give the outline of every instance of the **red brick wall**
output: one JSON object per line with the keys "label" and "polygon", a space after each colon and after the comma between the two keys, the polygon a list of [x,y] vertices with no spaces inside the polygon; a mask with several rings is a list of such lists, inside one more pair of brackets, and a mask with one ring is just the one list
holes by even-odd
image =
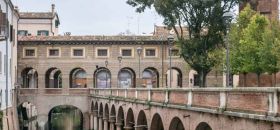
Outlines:
{"label": "red brick wall", "polygon": [[127,93],[127,97],[130,98],[135,98],[135,90],[128,90]]}
{"label": "red brick wall", "polygon": [[219,106],[220,101],[219,100],[219,92],[193,92],[193,104],[192,104],[193,106],[202,107],[214,108],[218,108]]}
{"label": "red brick wall", "polygon": [[148,92],[146,91],[138,91],[138,99],[143,100],[148,100]]}
{"label": "red brick wall", "polygon": [[170,92],[169,97],[169,102],[172,104],[187,104],[188,100],[188,92],[172,91],[174,92]]}
{"label": "red brick wall", "polygon": [[[231,92],[227,94],[227,108],[228,110],[249,112],[256,113],[264,113],[268,111],[268,95],[267,93],[263,93],[243,92],[244,93],[238,92]],[[254,112],[252,111],[253,109],[254,111]]]}
{"label": "red brick wall", "polygon": [[151,95],[152,101],[157,102],[164,102],[165,100],[165,91],[154,91],[150,94],[153,94]]}
{"label": "red brick wall", "polygon": [[[260,87],[270,87],[274,86],[275,81],[274,76],[275,75],[262,74],[260,77]],[[258,87],[258,84],[257,75],[253,73],[248,73],[246,76],[246,82],[245,86],[248,87]],[[244,87],[244,78],[245,78],[243,74],[240,74],[239,85],[240,87]],[[278,72],[276,80],[277,79],[276,83],[280,83],[280,75]]]}

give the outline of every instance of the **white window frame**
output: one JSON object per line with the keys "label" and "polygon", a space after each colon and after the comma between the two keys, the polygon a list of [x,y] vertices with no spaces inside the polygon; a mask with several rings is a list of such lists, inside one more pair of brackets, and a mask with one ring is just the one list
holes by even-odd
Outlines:
{"label": "white window frame", "polygon": [[[36,58],[37,56],[37,47],[24,47],[23,50],[23,58]],[[28,49],[33,49],[35,52],[35,56],[26,56],[26,50],[30,50]]]}
{"label": "white window frame", "polygon": [[[132,47],[120,47],[120,55],[124,58],[134,58],[134,53],[135,55],[134,48]],[[123,56],[122,51],[123,50],[131,50],[131,56]]]}
{"label": "white window frame", "polygon": [[[108,47],[96,47],[95,50],[95,54],[96,58],[109,58],[110,54],[110,48]],[[98,50],[100,50],[101,49],[106,49],[107,51],[107,56],[98,56]]]}
{"label": "white window frame", "polygon": [[[158,48],[156,47],[144,47],[144,57],[147,58],[157,58],[158,56]],[[154,49],[155,51],[155,56],[146,56],[146,50],[148,49]]]}
{"label": "white window frame", "polygon": [[[85,53],[86,55],[85,51],[85,47],[71,47],[71,57],[74,58],[85,58]],[[77,49],[82,49],[83,51],[83,56],[74,56],[74,50],[76,50]]]}
{"label": "white window frame", "polygon": [[[61,57],[61,48],[59,47],[47,47],[47,57],[50,58],[57,58]],[[51,56],[49,52],[51,52],[49,51],[53,49],[57,49],[59,51],[59,55],[57,56]]]}

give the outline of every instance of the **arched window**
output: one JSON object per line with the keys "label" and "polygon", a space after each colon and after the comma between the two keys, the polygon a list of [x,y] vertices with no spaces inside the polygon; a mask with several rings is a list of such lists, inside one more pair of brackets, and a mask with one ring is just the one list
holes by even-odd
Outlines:
{"label": "arched window", "polygon": [[56,68],[53,68],[49,69],[46,73],[46,88],[62,88],[62,74],[60,70]]}
{"label": "arched window", "polygon": [[157,113],[153,116],[151,124],[151,130],[164,130],[164,128],[162,120],[159,114]]}
{"label": "arched window", "polygon": [[[172,68],[171,70],[169,69],[166,74],[166,86],[170,87],[174,88],[181,87],[182,87],[182,73],[180,69],[176,68]],[[171,86],[170,86],[170,82],[171,82]]]}
{"label": "arched window", "polygon": [[96,70],[95,74],[94,78],[95,76],[95,87],[98,88],[111,88],[111,74],[109,70],[105,68],[101,68],[97,70]]}
{"label": "arched window", "polygon": [[70,83],[71,81],[70,85],[72,85],[69,87],[74,88],[86,88],[87,86],[87,80],[86,75],[87,75],[84,69],[78,68],[74,69],[73,69],[70,74]]}
{"label": "arched window", "polygon": [[142,76],[143,83],[142,85],[147,88],[157,88],[159,85],[159,76],[158,71],[154,68],[148,68],[144,70]]}
{"label": "arched window", "polygon": [[121,69],[118,75],[118,80],[120,89],[121,88],[135,88],[135,74],[133,70],[132,69],[124,68],[122,69]]}
{"label": "arched window", "polygon": [[22,74],[22,87],[25,88],[38,88],[38,74],[36,70],[32,68],[27,68],[23,70],[21,76]]}

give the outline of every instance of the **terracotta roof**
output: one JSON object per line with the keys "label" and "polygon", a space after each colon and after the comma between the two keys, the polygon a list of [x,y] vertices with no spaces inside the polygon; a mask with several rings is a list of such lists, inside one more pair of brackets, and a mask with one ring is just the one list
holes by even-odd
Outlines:
{"label": "terracotta roof", "polygon": [[54,14],[51,12],[20,12],[19,14],[20,18],[25,19],[52,19],[54,18]]}
{"label": "terracotta roof", "polygon": [[164,38],[157,36],[101,36],[94,35],[90,36],[19,36],[18,40],[21,41],[31,41],[29,42],[36,41],[72,41],[166,41],[167,39],[168,38]]}

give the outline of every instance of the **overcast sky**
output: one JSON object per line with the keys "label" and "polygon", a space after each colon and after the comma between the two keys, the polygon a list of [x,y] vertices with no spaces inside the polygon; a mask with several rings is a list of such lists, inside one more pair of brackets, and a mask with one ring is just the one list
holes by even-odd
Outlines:
{"label": "overcast sky", "polygon": [[[157,15],[155,11],[151,10],[147,10],[142,14],[136,13],[134,8],[126,4],[126,0],[12,0],[14,5],[18,6],[20,11],[27,11],[32,12],[36,11],[45,12],[51,10],[51,4],[55,4],[61,23],[59,32],[62,34],[65,32],[70,32],[74,35],[115,35],[124,32],[129,29],[133,34],[149,33],[153,32],[154,24],[162,25],[162,19]],[[139,30],[137,29],[139,24]]]}

